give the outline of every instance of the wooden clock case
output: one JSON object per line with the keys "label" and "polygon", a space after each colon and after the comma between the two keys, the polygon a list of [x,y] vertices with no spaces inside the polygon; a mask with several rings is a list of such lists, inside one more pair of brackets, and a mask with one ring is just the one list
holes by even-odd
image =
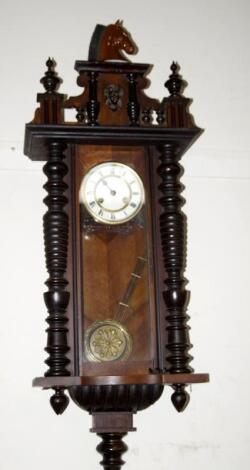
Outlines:
{"label": "wooden clock case", "polygon": [[[208,381],[208,374],[195,374],[191,366],[189,330],[186,311],[189,299],[184,273],[186,261],[186,217],[182,211],[183,200],[181,193],[183,188],[180,179],[183,171],[179,162],[183,154],[201,133],[188,111],[190,101],[182,95],[183,83],[176,62],[171,65],[171,74],[165,85],[170,94],[161,101],[147,97],[144,91],[148,84],[147,75],[150,69],[149,64],[131,63],[121,52],[133,53],[136,47],[127,31],[118,22],[105,28],[98,25],[91,41],[89,61],[76,61],[75,68],[78,73],[77,84],[84,89],[81,95],[67,99],[57,91],[60,80],[55,72],[53,60],[48,59],[46,75],[41,79],[46,91],[38,95],[39,107],[32,122],[26,125],[25,142],[25,154],[33,160],[46,160],[44,171],[47,177],[45,188],[48,193],[44,201],[48,208],[44,218],[44,231],[46,262],[49,277],[46,283],[48,290],[43,296],[48,310],[47,372],[44,377],[34,379],[34,386],[55,389],[50,403],[57,413],[62,413],[68,404],[67,389],[73,401],[93,415],[93,430],[102,436],[104,442],[98,449],[104,456],[105,466],[110,465],[112,449],[118,451],[116,465],[121,465],[120,455],[127,447],[120,441],[125,432],[133,430],[132,414],[153,404],[161,395],[165,384],[175,389],[171,400],[178,411],[182,411],[190,400],[184,386],[188,384]],[[134,260],[128,261],[132,247],[145,245],[149,262],[147,271],[149,291],[147,295],[150,313],[148,317],[139,314],[132,327],[138,346],[127,361],[99,363],[87,361],[83,353],[83,334],[88,325],[83,313],[84,305],[93,312],[97,309],[108,281],[112,283],[112,274],[107,282],[99,276],[105,271],[101,258],[93,255],[100,252],[101,239],[108,247],[113,239],[112,254],[117,260],[123,248],[118,228],[110,230],[91,221],[91,217],[85,217],[83,230],[78,194],[82,179],[87,170],[102,161],[122,161],[135,168],[143,179],[147,196],[146,211],[146,230],[129,241],[129,230],[134,230],[132,222],[126,222],[127,235],[123,233],[124,252],[128,253],[126,262],[132,264]],[[64,109],[76,108],[76,122],[64,122]],[[92,248],[88,248],[82,233],[93,238]]]}

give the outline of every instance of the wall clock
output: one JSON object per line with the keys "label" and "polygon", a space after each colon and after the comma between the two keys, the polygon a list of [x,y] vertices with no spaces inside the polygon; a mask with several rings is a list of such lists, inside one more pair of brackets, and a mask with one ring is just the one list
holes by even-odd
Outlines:
{"label": "wall clock", "polygon": [[[183,83],[176,63],[172,63],[170,76],[165,85],[169,94],[161,101],[147,97],[149,64],[131,63],[125,54],[134,54],[136,47],[130,35],[119,21],[109,26],[97,25],[91,39],[88,61],[76,61],[75,68],[78,73],[77,83],[84,90],[78,96],[67,98],[57,91],[59,82],[53,59],[48,59],[45,75],[41,80],[46,92],[38,94],[39,107],[32,122],[26,125],[25,142],[25,154],[33,160],[45,160],[44,172],[47,177],[45,203],[48,209],[44,216],[44,236],[47,271],[49,275],[44,299],[48,311],[47,324],[47,370],[44,377],[34,378],[33,385],[54,391],[50,401],[55,412],[61,414],[69,403],[68,394],[77,405],[92,415],[92,430],[103,438],[97,449],[103,456],[102,466],[119,468],[122,463],[121,455],[127,448],[121,438],[129,431],[133,431],[133,414],[148,407],[161,397],[165,385],[174,389],[171,398],[177,411],[183,411],[190,399],[186,390],[187,384],[208,382],[208,374],[194,373],[191,364],[188,318],[186,313],[189,297],[184,276],[186,255],[186,218],[182,210],[183,205],[180,158],[201,133],[188,111],[189,100],[182,95]],[[64,121],[65,109],[76,109],[76,122]]]}

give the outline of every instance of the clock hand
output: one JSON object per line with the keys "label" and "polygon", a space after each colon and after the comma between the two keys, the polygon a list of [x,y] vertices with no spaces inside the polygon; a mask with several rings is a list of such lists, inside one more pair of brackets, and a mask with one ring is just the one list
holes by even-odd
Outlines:
{"label": "clock hand", "polygon": [[110,187],[105,179],[103,179],[102,182],[106,187],[107,185],[107,187],[109,190],[111,195],[115,196],[116,195],[116,191],[110,188]]}
{"label": "clock hand", "polygon": [[146,258],[142,257],[139,256],[136,261],[135,267],[131,273],[129,282],[122,298],[118,305],[118,309],[114,319],[121,322],[122,318],[124,321],[124,318],[126,314],[127,309],[129,309],[129,302],[131,298],[135,288],[138,281],[142,276],[143,271],[145,263],[146,263]]}

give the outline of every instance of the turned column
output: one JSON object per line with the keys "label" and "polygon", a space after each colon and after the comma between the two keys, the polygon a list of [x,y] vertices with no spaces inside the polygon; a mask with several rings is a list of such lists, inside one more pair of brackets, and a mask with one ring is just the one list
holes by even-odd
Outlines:
{"label": "turned column", "polygon": [[97,99],[97,85],[98,73],[92,71],[88,73],[89,79],[88,85],[89,87],[89,99],[86,106],[87,109],[88,123],[90,126],[94,126],[98,125],[98,124],[97,120],[100,108],[100,104]]}
{"label": "turned column", "polygon": [[[65,147],[64,143],[52,142],[48,144],[48,160],[44,167],[44,172],[48,179],[44,187],[48,193],[44,200],[48,208],[44,216],[44,234],[46,265],[49,275],[47,282],[48,291],[44,293],[44,300],[49,314],[46,320],[48,324],[47,333],[47,345],[45,349],[49,356],[45,361],[49,368],[44,376],[69,376],[70,373],[67,367],[70,361],[67,356],[69,349],[67,339],[68,328],[67,327],[68,320],[66,311],[69,301],[69,293],[66,289],[68,283],[64,276],[67,266],[68,234],[68,216],[64,210],[64,208],[68,201],[64,193],[67,188],[64,178],[68,170],[66,165],[63,161],[65,157],[63,153]],[[56,387],[55,394],[51,399],[51,405],[57,413],[61,413],[67,405],[68,399],[64,394],[62,388]]]}
{"label": "turned column", "polygon": [[[160,216],[160,229],[164,266],[166,277],[164,282],[166,287],[163,293],[164,300],[167,312],[166,319],[167,342],[166,347],[167,352],[165,360],[166,368],[166,372],[171,373],[188,373],[193,371],[189,364],[192,358],[189,351],[192,346],[189,337],[189,327],[187,324],[188,317],[186,311],[189,300],[189,293],[186,289],[187,280],[185,279],[184,274],[186,263],[186,217],[181,208],[184,204],[184,200],[181,194],[183,187],[180,181],[180,177],[182,173],[182,168],[179,162],[179,158],[174,144],[170,143],[160,147],[160,164],[158,171],[161,178],[161,182],[159,188],[162,194],[159,201],[162,207],[162,212]],[[181,411],[188,401],[188,396],[184,389],[183,385],[176,384],[174,387],[175,391],[172,396],[172,400],[176,408]]]}
{"label": "turned column", "polygon": [[101,444],[100,442],[97,447],[97,451],[102,454],[103,458],[100,463],[105,470],[120,470],[121,466],[125,463],[121,458],[122,454],[128,450],[127,445],[123,442],[123,438],[127,433],[108,432],[106,433],[98,433],[98,436],[102,438]]}
{"label": "turned column", "polygon": [[138,122],[140,114],[140,105],[138,101],[137,94],[137,74],[133,73],[129,73],[127,76],[129,87],[129,101],[127,107],[128,114],[130,122],[130,125],[133,126],[138,125]]}

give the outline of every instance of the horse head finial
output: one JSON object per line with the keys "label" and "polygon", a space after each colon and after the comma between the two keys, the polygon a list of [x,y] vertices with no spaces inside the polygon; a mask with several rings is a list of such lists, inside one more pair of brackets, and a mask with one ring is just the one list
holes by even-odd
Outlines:
{"label": "horse head finial", "polygon": [[137,51],[137,47],[130,35],[128,31],[124,28],[122,20],[118,19],[115,23],[110,24],[106,27],[102,25],[97,25],[93,34],[90,45],[89,52],[89,60],[119,60],[128,61],[127,57],[123,53],[123,51],[128,54],[135,54]]}

